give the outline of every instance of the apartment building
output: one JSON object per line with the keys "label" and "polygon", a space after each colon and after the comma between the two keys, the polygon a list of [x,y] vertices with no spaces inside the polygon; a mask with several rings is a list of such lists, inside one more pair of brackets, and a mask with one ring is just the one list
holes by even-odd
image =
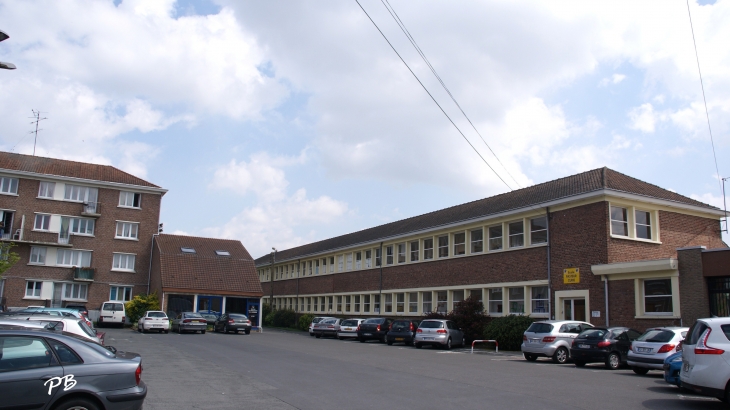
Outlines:
{"label": "apartment building", "polygon": [[727,247],[721,239],[720,220],[725,213],[714,207],[604,167],[453,207],[262,256],[255,260],[266,303],[304,313],[346,316],[419,316],[430,311],[449,312],[457,302],[473,295],[481,300],[489,316],[520,314],[541,318],[586,320],[597,325],[624,325],[642,329],[652,326],[686,324],[709,311],[709,298],[702,285],[703,275],[681,275],[677,249],[699,246],[712,249]]}
{"label": "apartment building", "polygon": [[93,315],[104,300],[129,301],[135,294],[146,294],[149,286],[149,267],[152,238],[158,231],[161,200],[167,190],[111,166],[0,152],[0,232],[2,241],[15,243],[13,250],[19,254],[21,260],[5,273],[0,284],[0,295],[6,308],[25,307],[33,305],[62,307],[71,304],[84,303]]}

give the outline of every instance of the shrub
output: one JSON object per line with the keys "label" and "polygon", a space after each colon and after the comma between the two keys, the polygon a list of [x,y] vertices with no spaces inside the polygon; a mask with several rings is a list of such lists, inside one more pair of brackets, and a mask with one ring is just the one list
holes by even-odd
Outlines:
{"label": "shrub", "polygon": [[534,320],[528,316],[514,315],[493,318],[489,324],[484,329],[484,338],[498,341],[500,349],[507,350],[520,350],[520,346],[522,342],[523,334]]}
{"label": "shrub", "polygon": [[467,344],[482,337],[487,320],[487,318],[484,314],[484,304],[476,297],[472,296],[458,303],[457,303],[453,311],[449,313],[448,318],[454,322],[463,331]]}
{"label": "shrub", "polygon": [[298,322],[298,326],[299,330],[306,331],[308,331],[310,325],[314,317],[314,315],[310,314],[304,314],[299,318]]}
{"label": "shrub", "polygon": [[153,310],[160,310],[160,303],[156,292],[148,295],[137,295],[130,301],[125,303],[126,316],[131,323],[136,324],[139,319],[144,315],[146,311]]}
{"label": "shrub", "polygon": [[275,327],[294,327],[297,323],[296,319],[296,315],[294,311],[290,309],[280,309],[272,311],[265,320],[270,319],[267,325]]}

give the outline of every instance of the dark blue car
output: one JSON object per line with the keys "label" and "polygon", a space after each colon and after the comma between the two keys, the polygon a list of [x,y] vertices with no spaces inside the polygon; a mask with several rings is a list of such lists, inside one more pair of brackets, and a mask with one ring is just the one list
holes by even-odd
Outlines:
{"label": "dark blue car", "polygon": [[677,386],[681,388],[680,373],[682,366],[682,350],[667,357],[664,362],[664,378],[666,382]]}

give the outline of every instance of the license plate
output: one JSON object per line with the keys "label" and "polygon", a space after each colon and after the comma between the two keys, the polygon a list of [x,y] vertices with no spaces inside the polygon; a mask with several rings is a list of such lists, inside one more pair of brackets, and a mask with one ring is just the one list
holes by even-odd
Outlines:
{"label": "license plate", "polygon": [[369,333],[365,333],[362,335],[366,336],[370,336],[373,334]]}
{"label": "license plate", "polygon": [[540,339],[528,339],[529,343],[536,344],[540,342]]}
{"label": "license plate", "polygon": [[353,330],[351,329],[353,328],[347,327],[345,328],[344,329],[344,330],[349,331]]}
{"label": "license plate", "polygon": [[423,337],[423,340],[435,340],[431,337]]}
{"label": "license plate", "polygon": [[590,345],[584,344],[579,344],[578,347],[581,348],[586,349],[590,348]]}
{"label": "license plate", "polygon": [[651,348],[647,348],[637,347],[636,349],[638,353],[650,353],[652,349]]}
{"label": "license plate", "polygon": [[395,338],[396,341],[402,341],[405,339],[403,338]]}

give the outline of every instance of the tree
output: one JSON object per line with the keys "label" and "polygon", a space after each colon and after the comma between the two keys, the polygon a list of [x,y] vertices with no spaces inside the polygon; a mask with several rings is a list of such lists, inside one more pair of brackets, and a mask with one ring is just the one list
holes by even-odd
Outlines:
{"label": "tree", "polygon": [[16,246],[13,242],[2,242],[0,245],[0,278],[2,278],[3,274],[15,264],[20,259],[19,255],[15,252],[11,252],[10,249]]}
{"label": "tree", "polygon": [[130,301],[125,303],[125,308],[126,314],[130,322],[136,325],[137,321],[144,315],[146,311],[155,310],[160,310],[160,303],[156,292],[148,295],[137,295]]}

